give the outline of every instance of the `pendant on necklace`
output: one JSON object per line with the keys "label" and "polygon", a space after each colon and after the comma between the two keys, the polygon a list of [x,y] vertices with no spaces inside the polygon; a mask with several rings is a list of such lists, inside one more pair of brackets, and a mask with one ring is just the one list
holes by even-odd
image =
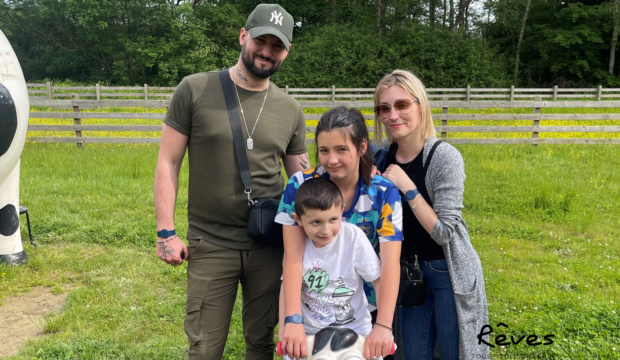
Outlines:
{"label": "pendant on necklace", "polygon": [[253,151],[253,139],[250,137],[248,137],[247,142],[247,149],[251,151],[252,149]]}

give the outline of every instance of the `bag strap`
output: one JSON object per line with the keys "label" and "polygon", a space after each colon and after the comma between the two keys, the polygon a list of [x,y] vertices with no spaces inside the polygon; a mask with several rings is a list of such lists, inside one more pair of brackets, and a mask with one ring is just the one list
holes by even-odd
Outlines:
{"label": "bag strap", "polygon": [[244,186],[244,191],[247,195],[249,205],[253,204],[250,194],[251,194],[251,173],[249,167],[249,163],[244,145],[242,128],[241,127],[241,122],[237,108],[237,102],[235,98],[232,79],[230,78],[229,69],[225,69],[218,72],[225,99],[227,109],[233,137],[233,141],[239,170],[242,182]]}
{"label": "bag strap", "polygon": [[[442,142],[441,140],[437,140],[433,145],[428,155],[425,163],[423,167],[424,175],[424,179],[426,176],[427,169],[430,164],[430,162],[436,149]],[[417,241],[415,241],[414,247],[415,257],[414,263],[413,265],[417,272],[417,270],[418,266],[419,267],[417,259],[418,254]]]}
{"label": "bag strap", "polygon": [[[443,141],[439,140],[433,144],[433,145],[428,155],[425,163],[423,167],[424,175],[425,178],[427,169],[430,164],[431,160],[436,149]],[[418,253],[417,244],[417,240],[414,245],[414,249],[415,255],[416,258],[414,267],[418,267],[417,257]]]}
{"label": "bag strap", "polygon": [[436,149],[443,141],[439,140],[435,142],[430,150],[423,168],[424,170],[425,175],[427,170],[427,169],[430,164],[431,160]]}

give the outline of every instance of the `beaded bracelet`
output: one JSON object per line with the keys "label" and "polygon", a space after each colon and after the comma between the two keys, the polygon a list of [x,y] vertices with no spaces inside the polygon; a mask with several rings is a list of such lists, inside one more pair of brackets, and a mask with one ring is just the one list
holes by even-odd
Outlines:
{"label": "beaded bracelet", "polygon": [[161,241],[157,240],[156,239],[156,243],[164,243],[174,239],[177,238],[177,235],[175,235],[167,239]]}

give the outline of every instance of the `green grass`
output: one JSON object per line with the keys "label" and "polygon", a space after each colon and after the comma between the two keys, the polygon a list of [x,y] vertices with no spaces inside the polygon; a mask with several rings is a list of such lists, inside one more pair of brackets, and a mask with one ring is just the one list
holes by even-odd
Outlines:
{"label": "green grass", "polygon": [[[50,287],[54,293],[69,292],[68,302],[61,312],[48,316],[45,337],[30,343],[15,359],[186,359],[187,341],[183,329],[186,278],[185,267],[168,266],[156,258],[154,244],[155,221],[152,188],[158,145],[121,145],[87,144],[80,150],[73,144],[27,143],[22,156],[21,185],[21,203],[29,207],[37,251],[25,244],[31,262],[21,267],[0,267],[0,302],[5,296],[20,294],[37,285]],[[620,357],[620,276],[619,271],[620,196],[620,146],[570,145],[542,146],[521,145],[500,146],[463,145],[458,147],[464,157],[467,175],[464,216],[483,265],[493,335],[555,335],[554,345],[530,347],[523,341],[518,345],[492,349],[493,355],[505,354],[518,358],[555,359],[616,359]],[[243,359],[244,350],[238,298],[224,359]],[[187,230],[187,162],[183,162],[176,213],[176,227],[182,235]],[[496,328],[499,321],[508,324],[508,329]],[[21,235],[27,240],[25,225]]]}

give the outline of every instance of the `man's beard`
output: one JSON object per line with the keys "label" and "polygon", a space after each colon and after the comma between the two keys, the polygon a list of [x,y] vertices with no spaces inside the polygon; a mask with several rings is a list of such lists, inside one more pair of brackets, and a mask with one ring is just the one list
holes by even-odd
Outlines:
{"label": "man's beard", "polygon": [[[254,76],[258,78],[265,79],[269,78],[272,75],[282,66],[282,62],[276,63],[270,58],[266,58],[258,54],[253,57],[250,56],[247,51],[245,45],[242,47],[241,58],[243,63],[246,69]],[[257,66],[255,65],[254,60],[256,58],[260,58],[268,61],[272,63],[272,67],[262,70]]]}

